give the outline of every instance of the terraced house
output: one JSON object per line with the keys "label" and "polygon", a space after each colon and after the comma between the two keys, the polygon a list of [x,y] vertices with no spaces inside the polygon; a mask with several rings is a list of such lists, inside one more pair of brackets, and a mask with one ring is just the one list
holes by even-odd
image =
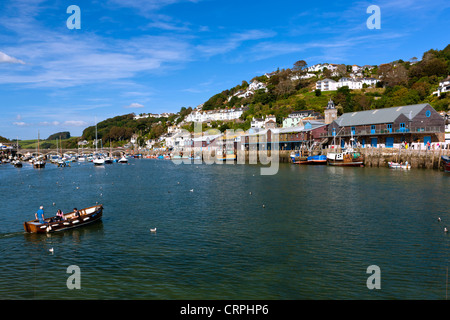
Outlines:
{"label": "terraced house", "polygon": [[347,145],[356,144],[362,147],[384,147],[388,148],[397,147],[405,142],[418,148],[420,144],[426,145],[429,141],[431,145],[445,142],[445,120],[435,109],[428,104],[411,105],[348,113],[343,114],[329,125],[328,130],[328,136],[331,144],[339,144],[343,147]]}

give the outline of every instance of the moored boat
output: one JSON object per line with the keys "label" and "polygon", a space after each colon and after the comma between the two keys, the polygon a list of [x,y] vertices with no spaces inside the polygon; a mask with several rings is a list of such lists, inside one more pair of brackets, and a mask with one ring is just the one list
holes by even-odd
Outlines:
{"label": "moored boat", "polygon": [[443,161],[444,171],[450,173],[450,157],[448,156],[441,156],[441,160]]}
{"label": "moored boat", "polygon": [[407,162],[403,163],[389,162],[388,163],[389,168],[394,169],[411,169],[411,165]]}
{"label": "moored boat", "polygon": [[96,156],[93,160],[94,165],[103,165],[105,163],[105,159],[104,158],[100,156]]}
{"label": "moored boat", "polygon": [[326,155],[314,155],[316,156],[311,156],[307,158],[307,160],[309,163],[310,164],[321,164],[326,165],[327,163],[327,159]]}
{"label": "moored boat", "polygon": [[128,159],[124,156],[123,156],[116,162],[121,163],[128,163]]}
{"label": "moored boat", "polygon": [[342,166],[359,167],[364,165],[364,159],[360,152],[356,152],[351,148],[348,149],[345,149],[341,152],[332,152],[327,154],[327,164],[333,166]]}
{"label": "moored boat", "polygon": [[35,160],[33,163],[33,167],[37,169],[44,168],[45,168],[45,166],[46,162],[43,160]]}
{"label": "moored boat", "polygon": [[22,162],[19,160],[15,160],[10,163],[12,164],[17,168],[21,168],[22,166]]}
{"label": "moored boat", "polygon": [[26,232],[31,233],[48,233],[66,230],[68,229],[80,227],[97,221],[101,219],[102,217],[103,206],[101,205],[102,204],[78,210],[81,216],[77,217],[74,211],[63,215],[65,220],[55,221],[55,217],[48,218],[44,220],[44,223],[40,223],[38,219],[32,220],[24,223],[24,228]]}
{"label": "moored boat", "polygon": [[310,164],[311,162],[311,161],[308,156],[309,152],[305,150],[303,150],[296,153],[293,153],[290,155],[292,163],[295,164]]}

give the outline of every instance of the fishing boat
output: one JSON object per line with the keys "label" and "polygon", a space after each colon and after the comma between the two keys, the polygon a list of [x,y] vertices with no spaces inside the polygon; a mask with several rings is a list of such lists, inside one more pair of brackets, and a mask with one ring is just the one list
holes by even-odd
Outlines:
{"label": "fishing boat", "polygon": [[448,156],[441,156],[441,158],[443,162],[444,167],[444,171],[450,173],[450,157]]}
{"label": "fishing boat", "polygon": [[56,221],[55,217],[48,218],[44,220],[44,223],[40,223],[38,219],[26,222],[24,222],[24,228],[26,232],[31,233],[49,233],[61,231],[69,229],[76,228],[87,225],[100,220],[102,217],[103,206],[101,205],[102,204],[78,210],[81,216],[77,217],[74,211],[63,215],[65,220]]}
{"label": "fishing boat", "polygon": [[311,156],[307,157],[308,164],[313,164],[326,165],[327,163],[327,156],[325,155],[313,155],[315,156]]}
{"label": "fishing boat", "polygon": [[343,149],[342,152],[331,152],[327,154],[327,164],[333,166],[343,166],[356,167],[363,166],[364,164],[364,159],[360,152],[356,152],[351,148],[346,148],[348,149]]}
{"label": "fishing boat", "polygon": [[290,157],[293,164],[299,164],[301,165],[306,164],[310,164],[309,155],[308,157],[309,153],[307,150],[302,150],[295,153],[291,153]]}
{"label": "fishing boat", "polygon": [[403,163],[389,162],[388,163],[389,168],[394,169],[411,169],[411,165],[407,162]]}

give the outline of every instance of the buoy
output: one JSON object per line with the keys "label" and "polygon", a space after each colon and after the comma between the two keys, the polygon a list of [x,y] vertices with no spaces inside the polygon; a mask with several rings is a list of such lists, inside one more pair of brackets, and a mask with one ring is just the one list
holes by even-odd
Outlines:
{"label": "buoy", "polygon": [[252,192],[249,192],[250,195],[252,195]]}
{"label": "buoy", "polygon": [[444,231],[444,232],[448,232],[447,228],[445,226]]}
{"label": "buoy", "polygon": [[438,219],[439,223],[441,220],[441,218],[439,216]]}

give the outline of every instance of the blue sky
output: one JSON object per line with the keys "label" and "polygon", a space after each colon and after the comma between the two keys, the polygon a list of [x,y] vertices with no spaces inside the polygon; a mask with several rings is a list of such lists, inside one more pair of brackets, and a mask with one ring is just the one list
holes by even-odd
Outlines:
{"label": "blue sky", "polygon": [[[290,68],[297,60],[304,60],[310,65],[323,62],[366,65],[386,63],[399,59],[408,60],[415,56],[420,59],[424,51],[431,49],[443,49],[450,41],[449,25],[450,5],[448,1],[383,0],[374,2],[364,1],[303,1],[169,0],[50,0],[1,0],[0,6],[0,135],[12,139],[35,139],[39,130],[42,138],[59,131],[70,131],[72,136],[79,136],[86,127],[104,119],[133,112],[137,114],[142,113],[178,112],[181,107],[197,106],[215,94],[256,76],[282,68]],[[66,12],[69,5],[78,5],[81,11],[81,29],[67,29],[66,22],[70,15]],[[367,29],[366,22],[370,15],[366,11],[370,5],[378,5],[381,10],[381,29]]]}

